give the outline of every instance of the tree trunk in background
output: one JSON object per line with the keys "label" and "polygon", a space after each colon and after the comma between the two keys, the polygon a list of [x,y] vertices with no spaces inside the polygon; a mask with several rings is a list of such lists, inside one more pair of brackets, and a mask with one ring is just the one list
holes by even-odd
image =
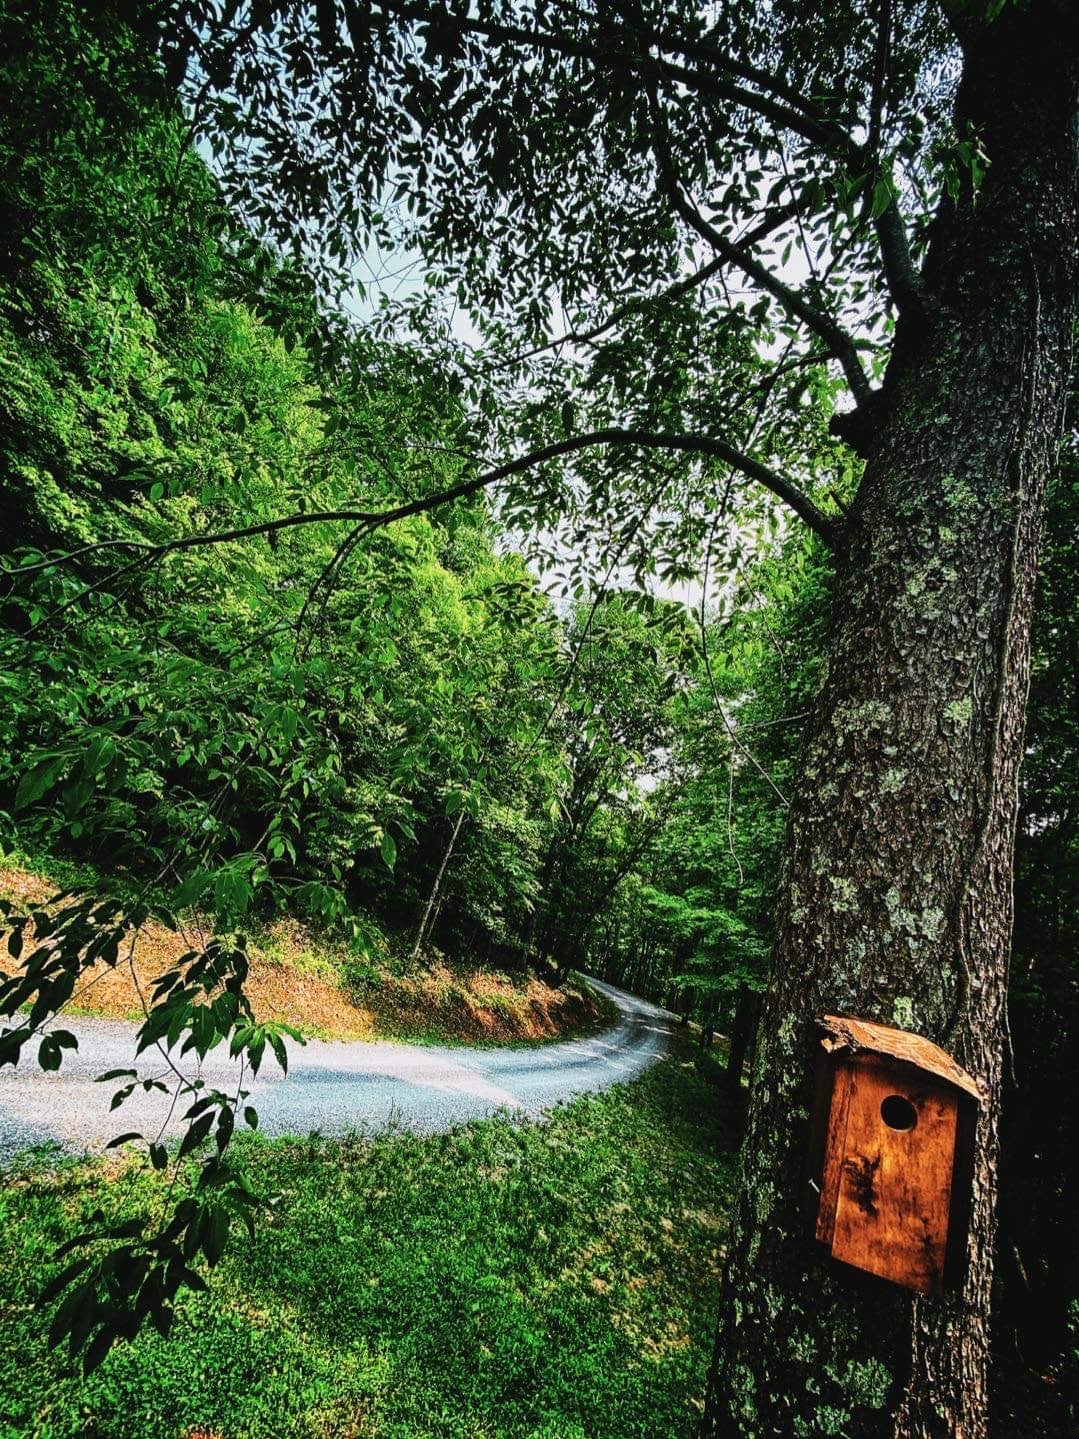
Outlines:
{"label": "tree trunk in background", "polygon": [[556,836],[551,836],[538,881],[536,902],[531,913],[525,943],[525,959],[535,954],[536,962],[541,967],[547,963],[548,957],[546,938],[548,913],[548,893],[554,872],[558,850]]}
{"label": "tree trunk in background", "polygon": [[[965,64],[958,100],[960,127],[976,126],[991,160],[981,192],[939,215],[924,278],[930,298],[924,320],[901,319],[838,572],[831,650],[792,813],[772,977],[758,1039],[742,1184],[721,1303],[716,1353],[701,1433],[712,1439],[846,1435],[863,1439],[983,1439],[987,1432],[987,1369],[997,1147],[1017,786],[1028,670],[1032,599],[1045,483],[1057,453],[1069,367],[1076,292],[1077,52],[1060,23],[1066,6],[1032,0],[964,38]],[[977,1125],[967,1272],[961,1291],[931,1302],[879,1281],[839,1275],[819,1263],[803,1230],[807,1122],[818,1041],[813,1021],[824,1012],[846,1012],[898,1025],[942,1044],[982,1083],[987,1097]]]}
{"label": "tree trunk in background", "polygon": [[717,1008],[717,1003],[714,999],[707,1002],[702,1015],[699,1047],[703,1050],[710,1050],[714,1039]]}
{"label": "tree trunk in background", "polygon": [[609,931],[608,940],[601,977],[608,983],[616,982],[615,977],[619,972],[619,957],[621,942],[621,923],[616,921]]}
{"label": "tree trunk in background", "polygon": [[726,1068],[726,1077],[732,1089],[737,1091],[740,1087],[746,1061],[755,1032],[760,1009],[760,996],[745,985],[739,991],[730,1038],[730,1045]]}
{"label": "tree trunk in background", "polygon": [[443,879],[463,823],[465,812],[463,808],[459,812],[436,875],[416,936],[411,956],[413,961],[417,959],[439,898]]}

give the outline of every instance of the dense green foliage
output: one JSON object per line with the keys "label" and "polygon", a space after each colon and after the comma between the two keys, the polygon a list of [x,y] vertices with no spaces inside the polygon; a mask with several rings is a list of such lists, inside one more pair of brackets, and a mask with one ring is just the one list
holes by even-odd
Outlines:
{"label": "dense green foliage", "polygon": [[83,1382],[57,1355],[49,1355],[33,1307],[36,1284],[50,1269],[51,1248],[101,1204],[109,1211],[137,1212],[161,1204],[163,1182],[140,1175],[118,1180],[101,1166],[78,1167],[42,1158],[15,1172],[0,1198],[9,1258],[0,1281],[0,1435],[63,1439],[91,1431],[103,1439],[169,1439],[198,1430],[243,1439],[346,1435],[407,1439],[625,1439],[691,1435],[704,1382],[723,1228],[720,1201],[728,1168],[715,1156],[716,1122],[711,1096],[689,1067],[671,1063],[630,1087],[577,1101],[545,1125],[490,1121],[435,1139],[398,1134],[368,1142],[282,1141],[254,1144],[248,1163],[258,1182],[282,1194],[273,1219],[250,1248],[218,1267],[208,1294],[184,1299],[170,1345],[149,1332]]}
{"label": "dense green foliage", "polygon": [[[299,342],[317,320],[303,285],[232,229],[202,162],[183,150],[183,124],[137,86],[138,55],[115,33],[111,50],[45,24],[11,46],[6,85],[46,89],[47,109],[8,131],[4,197],[21,222],[10,231],[5,295],[4,494],[7,551],[34,572],[8,589],[0,793],[24,843],[77,856],[176,906],[203,904],[226,926],[277,908],[399,929],[415,923],[453,841],[438,895],[444,937],[568,966],[594,950],[615,973],[628,968],[597,943],[596,922],[661,853],[696,849],[707,866],[728,807],[746,831],[738,864],[772,871],[780,826],[766,785],[725,713],[768,685],[769,606],[788,597],[807,559],[744,579],[743,589],[778,587],[721,623],[630,591],[582,599],[561,619],[476,499],[367,533],[329,521],[158,555],[152,565],[132,564],[128,544],[168,544],[262,523],[290,510],[380,509],[453,483],[467,467],[458,452],[460,407],[422,354],[359,332]],[[734,881],[694,874],[675,889],[709,889],[718,924],[734,926]],[[740,801],[689,793],[729,770]],[[106,541],[74,566],[41,565],[43,555]],[[676,974],[670,963],[637,974],[642,987],[659,994]],[[791,702],[795,691],[754,699],[739,724]],[[757,883],[753,921],[758,972],[768,886]],[[94,142],[110,146],[107,166],[94,159]]]}
{"label": "dense green foliage", "polygon": [[820,669],[828,610],[829,571],[814,540],[793,536],[771,557],[741,571],[721,607],[696,617],[696,684],[687,691],[680,721],[682,769],[672,784],[664,836],[634,868],[636,884],[626,884],[609,910],[605,946],[598,951],[610,974],[657,996],[669,987],[705,1016],[743,991],[763,988],[780,867],[786,807],[795,777],[802,730]]}
{"label": "dense green foliage", "polygon": [[[127,865],[139,879],[186,866],[183,904],[211,894],[218,915],[236,921],[266,885],[275,903],[339,914],[333,887],[377,897],[399,847],[434,846],[445,810],[463,802],[490,834],[488,871],[473,875],[473,901],[505,888],[506,849],[528,831],[528,808],[553,799],[550,757],[529,739],[543,721],[543,675],[556,659],[554,625],[520,562],[494,554],[482,512],[468,506],[433,523],[422,515],[341,550],[341,527],[316,526],[189,553],[130,574],[115,573],[113,550],[74,571],[46,571],[9,603],[7,622],[23,636],[9,654],[3,725],[7,804],[43,843]],[[11,235],[12,263],[6,297],[4,454],[7,545],[36,544],[23,558],[103,540],[144,542],[246,526],[298,504],[335,510],[361,499],[370,509],[454,477],[452,406],[416,356],[356,342],[330,375],[267,323],[254,268],[241,273],[200,161],[185,156],[181,175],[169,175],[170,156],[182,150],[181,124],[127,111],[122,149],[104,169],[89,158],[100,114],[58,100],[54,127],[12,134],[5,168],[12,210],[26,219]],[[504,803],[511,777],[519,809]],[[107,94],[127,90],[124,70]],[[244,281],[246,298],[228,297]]]}

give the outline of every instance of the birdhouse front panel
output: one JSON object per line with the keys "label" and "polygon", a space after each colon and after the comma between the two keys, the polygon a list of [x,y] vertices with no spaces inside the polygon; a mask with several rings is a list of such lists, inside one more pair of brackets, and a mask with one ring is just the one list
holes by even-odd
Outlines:
{"label": "birdhouse front panel", "polygon": [[953,1088],[868,1054],[840,1063],[836,1068],[817,1233],[837,1260],[924,1293],[934,1293],[941,1285],[946,1259],[959,1100]]}
{"label": "birdhouse front panel", "polygon": [[978,1083],[949,1055],[926,1038],[867,1020],[827,1015],[819,1022],[823,1031],[817,1110],[811,1141],[808,1193],[813,1234],[835,1260],[924,1294],[933,1294],[955,1281],[962,1262],[972,1176],[972,1134],[981,1092]]}

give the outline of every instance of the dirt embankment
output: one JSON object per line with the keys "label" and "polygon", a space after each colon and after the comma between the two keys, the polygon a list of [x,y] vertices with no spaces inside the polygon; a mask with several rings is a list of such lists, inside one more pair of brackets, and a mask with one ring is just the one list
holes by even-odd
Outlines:
{"label": "dirt embankment", "polygon": [[[320,939],[300,923],[283,918],[251,939],[251,966],[247,990],[257,1019],[283,1021],[320,1037],[351,1040],[414,1039],[436,1042],[538,1042],[597,1028],[608,1016],[607,1005],[591,992],[569,985],[557,990],[532,975],[513,976],[476,969],[450,967],[441,962],[400,973],[390,962],[366,965],[363,979],[350,978],[349,951]],[[150,922],[137,934],[132,958],[111,967],[98,963],[83,978],[70,1008],[74,1012],[141,1019],[152,981],[203,937],[196,922],[182,934]],[[9,863],[0,863],[0,896],[21,905],[44,906],[57,891],[47,880]]]}

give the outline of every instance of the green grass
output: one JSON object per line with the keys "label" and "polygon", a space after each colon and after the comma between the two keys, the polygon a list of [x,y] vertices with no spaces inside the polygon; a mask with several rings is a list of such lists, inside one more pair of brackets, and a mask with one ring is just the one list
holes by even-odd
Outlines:
{"label": "green grass", "polygon": [[371,1141],[249,1141],[250,1170],[258,1185],[281,1192],[280,1204],[253,1244],[222,1262],[205,1296],[187,1296],[170,1342],[150,1333],[111,1353],[100,1370],[84,1380],[47,1347],[31,1298],[50,1273],[52,1248],[97,1206],[151,1205],[160,1193],[153,1177],[120,1178],[104,1164],[60,1164],[41,1157],[7,1176],[0,1198],[5,1257],[0,1269],[0,1435],[44,1439],[166,1439],[198,1433],[233,1439],[351,1436],[361,1439],[690,1439],[704,1390],[732,1160],[718,1151],[716,1097],[685,1064],[670,1059],[633,1084],[573,1102],[544,1125],[491,1120],[428,1139],[399,1133]]}

